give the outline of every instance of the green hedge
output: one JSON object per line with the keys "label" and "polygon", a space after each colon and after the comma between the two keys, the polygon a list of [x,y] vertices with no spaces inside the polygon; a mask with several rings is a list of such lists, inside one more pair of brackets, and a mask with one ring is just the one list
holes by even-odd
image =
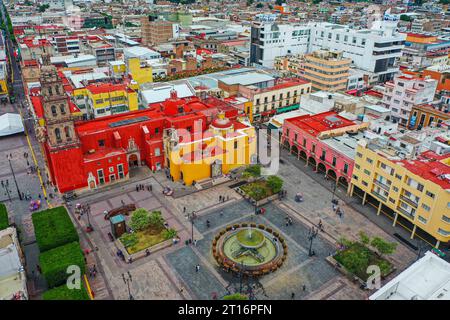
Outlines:
{"label": "green hedge", "polygon": [[32,220],[34,227],[37,243],[41,252],[43,252],[66,244],[74,241],[79,242],[79,237],[65,207],[61,206],[32,214]]}
{"label": "green hedge", "polygon": [[9,225],[8,215],[6,207],[4,204],[0,203],[0,230],[6,229]]}
{"label": "green hedge", "polygon": [[84,286],[82,284],[81,289],[68,289],[66,285],[64,285],[51,289],[47,291],[43,294],[43,300],[90,300],[90,298]]}
{"label": "green hedge", "polygon": [[80,267],[81,276],[85,271],[85,263],[82,251],[78,242],[73,242],[50,250],[40,254],[39,259],[42,272],[50,288],[52,288],[64,284],[69,275],[67,272],[67,268],[72,265],[76,265]]}

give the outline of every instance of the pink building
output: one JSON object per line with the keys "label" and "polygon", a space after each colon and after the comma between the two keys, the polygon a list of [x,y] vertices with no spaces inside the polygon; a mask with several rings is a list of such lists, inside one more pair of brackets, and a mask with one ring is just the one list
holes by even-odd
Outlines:
{"label": "pink building", "polygon": [[323,172],[326,177],[332,179],[348,188],[352,175],[357,142],[364,135],[358,131],[363,131],[368,127],[368,123],[360,123],[354,122],[340,116],[336,112],[330,111],[314,115],[305,115],[285,120],[283,125],[282,142],[283,146],[296,155],[299,160],[302,159],[317,172]]}

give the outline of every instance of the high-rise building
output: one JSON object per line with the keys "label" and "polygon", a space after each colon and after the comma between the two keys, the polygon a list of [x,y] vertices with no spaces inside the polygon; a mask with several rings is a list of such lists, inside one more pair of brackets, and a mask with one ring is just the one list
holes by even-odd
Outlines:
{"label": "high-rise building", "polygon": [[284,24],[256,22],[252,25],[251,36],[251,51],[250,63],[257,64],[273,68],[275,57],[290,54],[309,53],[316,50],[325,49],[343,52],[343,57],[350,58],[357,68],[377,74],[380,82],[392,79],[398,71],[397,60],[400,58],[406,35],[395,31],[395,23],[387,21],[375,23],[371,29],[353,29],[347,26],[328,23],[290,24]]}
{"label": "high-rise building", "polygon": [[334,52],[326,50],[319,50],[305,56],[304,71],[302,78],[311,82],[312,88],[314,90],[324,90],[332,92],[345,90],[347,86],[347,81],[349,76],[349,72],[351,61],[349,58],[344,58],[342,52]]}

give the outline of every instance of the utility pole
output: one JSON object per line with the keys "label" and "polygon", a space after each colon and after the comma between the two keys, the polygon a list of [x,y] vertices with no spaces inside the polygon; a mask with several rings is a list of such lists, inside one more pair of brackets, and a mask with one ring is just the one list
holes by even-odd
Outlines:
{"label": "utility pole", "polygon": [[11,197],[9,187],[9,183],[8,179],[4,182],[2,179],[1,184],[4,189],[5,189],[6,193],[8,196],[9,201],[11,202]]}
{"label": "utility pole", "polygon": [[13,177],[17,190],[19,197],[20,200],[23,200],[20,190],[17,183],[14,171],[11,163],[12,155],[7,155],[7,159],[8,159],[11,170]]}
{"label": "utility pole", "polygon": [[312,227],[309,232],[308,237],[309,242],[310,240],[309,249],[309,254],[308,252],[309,257],[311,257],[315,254],[312,249],[312,245],[313,241],[316,237],[318,233],[318,229],[316,229],[313,227]]}

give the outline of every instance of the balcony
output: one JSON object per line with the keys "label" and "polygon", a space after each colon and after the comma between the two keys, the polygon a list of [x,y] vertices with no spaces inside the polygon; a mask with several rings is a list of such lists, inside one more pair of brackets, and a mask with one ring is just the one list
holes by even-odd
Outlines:
{"label": "balcony", "polygon": [[390,187],[390,185],[385,184],[380,181],[376,179],[375,178],[373,182],[377,185],[381,187],[387,191],[389,191]]}
{"label": "balcony", "polygon": [[415,214],[409,212],[400,207],[397,207],[397,210],[403,214],[405,216],[410,219],[414,220],[415,216]]}
{"label": "balcony", "polygon": [[400,199],[407,203],[408,204],[416,208],[418,207],[418,203],[417,203],[411,199],[403,195],[400,195]]}
{"label": "balcony", "polygon": [[372,194],[376,196],[378,198],[384,201],[387,201],[387,197],[384,196],[375,191],[372,191]]}

